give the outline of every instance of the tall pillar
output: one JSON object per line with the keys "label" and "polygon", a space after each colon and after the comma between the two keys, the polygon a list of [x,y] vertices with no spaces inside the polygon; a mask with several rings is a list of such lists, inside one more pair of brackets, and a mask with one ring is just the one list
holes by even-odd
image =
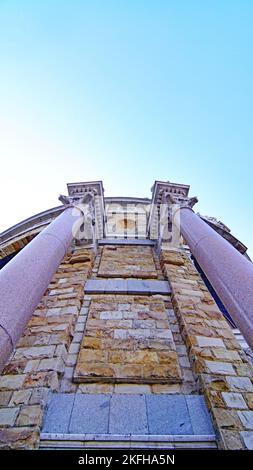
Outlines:
{"label": "tall pillar", "polygon": [[22,335],[27,324],[46,289],[71,243],[75,226],[83,220],[83,212],[77,208],[69,207],[35,238],[0,271],[0,373],[14,348],[16,343]]}
{"label": "tall pillar", "polygon": [[194,212],[190,207],[182,207],[175,212],[174,220],[194,256],[238,327],[243,334],[250,347],[253,349],[253,264],[249,261],[241,254],[227,241],[216,232],[198,216]]}

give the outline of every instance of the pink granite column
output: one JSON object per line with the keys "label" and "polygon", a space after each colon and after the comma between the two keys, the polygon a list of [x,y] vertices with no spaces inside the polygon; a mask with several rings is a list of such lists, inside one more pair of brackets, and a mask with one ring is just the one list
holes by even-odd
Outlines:
{"label": "pink granite column", "polygon": [[181,232],[191,251],[233,319],[236,324],[244,336],[250,347],[253,349],[253,264],[249,261],[241,254],[227,241],[214,230],[189,208],[182,207],[180,210],[176,211],[174,220]]}
{"label": "pink granite column", "polygon": [[67,209],[59,216],[8,263],[0,272],[0,371],[2,370],[6,362],[13,350],[16,343],[22,335],[26,326],[34,311],[41,299],[59,265],[71,243],[75,226],[82,220],[83,216],[81,211],[72,207]]}

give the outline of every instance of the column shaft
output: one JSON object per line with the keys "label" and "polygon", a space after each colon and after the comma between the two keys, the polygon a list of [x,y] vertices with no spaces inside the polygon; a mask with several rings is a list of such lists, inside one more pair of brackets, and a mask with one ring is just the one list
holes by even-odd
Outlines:
{"label": "column shaft", "polygon": [[251,348],[253,349],[253,264],[241,254],[227,241],[216,232],[189,208],[181,208],[175,215],[175,221],[194,256],[222,301]]}
{"label": "column shaft", "polygon": [[72,208],[68,208],[37,236],[0,271],[0,371],[1,371],[10,355],[16,343],[22,335],[27,324],[39,302],[72,241],[74,224],[78,223],[82,216],[81,212]]}

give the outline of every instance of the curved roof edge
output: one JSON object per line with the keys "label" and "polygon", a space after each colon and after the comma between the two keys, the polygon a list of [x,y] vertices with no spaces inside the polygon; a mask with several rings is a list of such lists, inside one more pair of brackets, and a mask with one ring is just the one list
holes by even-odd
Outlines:
{"label": "curved roof edge", "polygon": [[6,241],[11,239],[26,232],[31,229],[34,229],[43,225],[49,222],[53,219],[57,217],[64,209],[64,205],[62,205],[47,210],[34,215],[20,222],[0,233],[0,246]]}
{"label": "curved roof edge", "polygon": [[[0,233],[0,250],[1,248],[0,258],[19,249],[21,247],[15,247],[16,238],[26,237],[30,239],[40,232],[42,228],[54,219],[64,210],[64,206],[61,205],[36,214],[20,222]],[[207,223],[224,238],[235,247],[238,251],[249,259],[250,259],[246,253],[247,247],[229,232],[225,230],[203,217],[203,220]],[[125,202],[141,204],[150,204],[152,200],[148,198],[128,197],[106,197],[104,201],[108,203]],[[13,243],[12,249],[6,251],[5,247]]]}

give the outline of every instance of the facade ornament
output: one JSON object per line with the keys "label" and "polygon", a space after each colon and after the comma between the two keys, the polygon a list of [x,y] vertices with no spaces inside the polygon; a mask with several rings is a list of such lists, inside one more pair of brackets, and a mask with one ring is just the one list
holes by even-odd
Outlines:
{"label": "facade ornament", "polygon": [[95,233],[95,224],[96,220],[95,213],[95,196],[94,191],[88,191],[78,196],[70,196],[60,195],[58,199],[64,204],[65,208],[72,208],[80,211],[83,217],[81,223],[78,223],[75,227],[75,233],[73,234],[74,238],[80,242],[84,240],[87,241],[92,239],[94,248],[96,244]]}

